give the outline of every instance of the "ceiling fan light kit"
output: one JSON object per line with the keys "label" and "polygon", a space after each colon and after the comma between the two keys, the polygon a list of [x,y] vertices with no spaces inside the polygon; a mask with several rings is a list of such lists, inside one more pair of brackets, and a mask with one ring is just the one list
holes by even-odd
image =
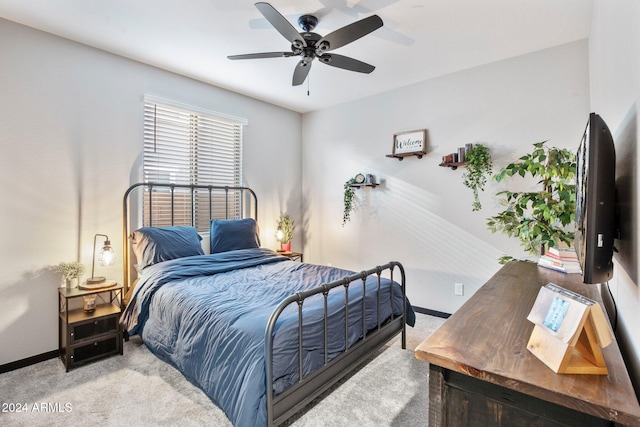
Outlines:
{"label": "ceiling fan light kit", "polygon": [[309,73],[313,61],[316,57],[323,63],[338,68],[368,74],[375,70],[374,66],[352,58],[328,52],[350,43],[370,33],[383,26],[383,20],[377,15],[373,15],[338,29],[324,36],[312,32],[319,22],[316,16],[306,14],[298,17],[298,24],[304,32],[300,32],[270,4],[265,2],[259,2],[254,4],[271,25],[291,43],[291,52],[270,52],[234,55],[228,56],[230,60],[249,59],[256,59],[298,56],[302,57],[295,67],[292,82],[293,86],[301,85],[306,79]]}

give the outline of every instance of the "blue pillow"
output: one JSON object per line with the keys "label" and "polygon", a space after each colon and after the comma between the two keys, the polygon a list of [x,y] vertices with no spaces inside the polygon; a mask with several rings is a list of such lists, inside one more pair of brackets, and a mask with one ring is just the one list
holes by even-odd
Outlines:
{"label": "blue pillow", "polygon": [[259,248],[260,246],[260,240],[258,234],[258,227],[256,221],[250,217],[245,219],[217,220],[211,220],[210,231],[210,253],[219,253],[233,250]]}
{"label": "blue pillow", "polygon": [[200,242],[202,239],[194,227],[188,226],[170,226],[168,227],[145,227],[133,232],[131,236],[133,251],[137,261],[137,268],[140,270],[148,266],[161,262],[183,257],[199,255],[204,255]]}

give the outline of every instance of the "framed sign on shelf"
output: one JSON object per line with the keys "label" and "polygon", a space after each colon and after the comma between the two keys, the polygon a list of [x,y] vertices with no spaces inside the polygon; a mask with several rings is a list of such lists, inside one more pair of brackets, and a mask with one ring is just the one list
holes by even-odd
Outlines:
{"label": "framed sign on shelf", "polygon": [[388,157],[402,159],[408,156],[416,156],[419,158],[426,154],[426,129],[417,130],[395,133],[393,137],[393,141],[392,154],[386,156]]}

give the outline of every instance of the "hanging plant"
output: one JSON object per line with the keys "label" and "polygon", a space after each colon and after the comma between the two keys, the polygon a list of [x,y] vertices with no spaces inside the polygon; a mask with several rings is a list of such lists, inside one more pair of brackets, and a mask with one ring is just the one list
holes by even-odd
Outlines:
{"label": "hanging plant", "polygon": [[[534,151],[521,157],[515,162],[508,165],[495,175],[494,179],[499,182],[517,175],[521,177],[530,176],[539,179],[540,191],[520,192],[504,191],[497,193],[506,209],[494,216],[487,219],[487,227],[494,233],[499,231],[511,237],[518,237],[525,250],[530,253],[543,255],[549,247],[556,246],[561,242],[569,245],[573,243],[574,235],[569,226],[575,220],[575,202],[576,198],[575,181],[576,155],[568,149],[550,148],[545,146],[546,141],[534,144]],[[512,258],[507,256],[501,258],[502,264]]]}
{"label": "hanging plant", "polygon": [[355,207],[354,200],[355,202],[355,189],[352,184],[355,184],[355,180],[356,179],[352,178],[345,182],[344,187],[344,194],[343,198],[344,204],[343,221],[342,225],[344,226],[351,218],[351,214]]}
{"label": "hanging plant", "polygon": [[488,148],[481,144],[474,144],[465,155],[465,165],[466,169],[462,176],[464,185],[472,190],[474,199],[472,205],[472,211],[479,211],[482,207],[479,198],[479,191],[483,191],[487,181],[487,177],[491,176],[492,170],[492,159]]}

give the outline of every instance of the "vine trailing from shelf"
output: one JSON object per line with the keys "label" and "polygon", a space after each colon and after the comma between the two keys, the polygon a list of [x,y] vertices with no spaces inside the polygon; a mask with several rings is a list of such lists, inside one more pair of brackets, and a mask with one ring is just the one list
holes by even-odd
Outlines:
{"label": "vine trailing from shelf", "polygon": [[479,198],[479,191],[483,191],[487,181],[487,177],[491,176],[492,170],[492,160],[489,148],[481,144],[474,144],[465,154],[465,165],[466,169],[462,176],[464,185],[472,190],[474,199],[472,205],[472,211],[479,211],[482,207]]}
{"label": "vine trailing from shelf", "polygon": [[344,191],[343,200],[344,204],[343,219],[342,225],[344,225],[351,220],[351,214],[355,207],[355,187],[353,186],[356,182],[354,178],[351,178],[345,182],[344,187]]}
{"label": "vine trailing from shelf", "polygon": [[[511,237],[518,237],[525,250],[530,253],[543,255],[549,247],[556,246],[561,242],[569,245],[573,243],[574,235],[569,226],[575,219],[575,203],[576,197],[575,180],[576,159],[575,154],[567,149],[547,148],[544,141],[535,144],[532,152],[521,157],[515,162],[509,164],[493,177],[498,182],[517,175],[523,178],[528,175],[539,179],[540,191],[522,192],[500,191],[498,195],[506,209],[494,216],[487,219],[487,227],[494,233],[499,231]],[[508,255],[500,259],[501,264],[513,259]]]}

